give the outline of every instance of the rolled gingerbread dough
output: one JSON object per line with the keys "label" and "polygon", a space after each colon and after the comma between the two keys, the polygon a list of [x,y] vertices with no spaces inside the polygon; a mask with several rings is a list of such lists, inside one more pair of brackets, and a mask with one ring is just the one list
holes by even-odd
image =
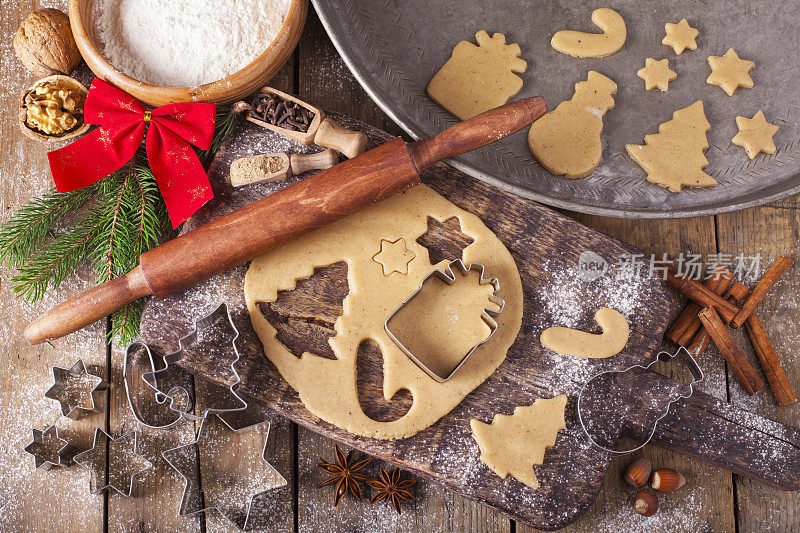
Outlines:
{"label": "rolled gingerbread dough", "polygon": [[[354,434],[383,439],[396,439],[410,436],[426,428],[451,411],[469,393],[489,377],[503,361],[521,326],[522,312],[522,288],[519,273],[510,253],[478,217],[460,209],[426,186],[420,185],[411,190],[363,210],[340,221],[302,236],[253,260],[245,277],[244,293],[253,326],[263,344],[265,353],[312,413],[326,421]],[[486,277],[496,277],[501,285],[497,296],[505,301],[505,307],[497,319],[497,329],[491,338],[479,346],[451,378],[443,383],[435,380],[414,363],[388,336],[383,325],[391,313],[413,293],[433,268],[446,268],[450,258],[431,266],[427,248],[417,243],[417,238],[427,232],[429,215],[441,222],[457,216],[463,233],[474,240],[462,250],[464,264],[479,263],[485,265]],[[258,302],[275,302],[278,291],[294,289],[297,280],[311,276],[314,269],[342,261],[347,262],[349,293],[343,303],[344,312],[334,323],[336,334],[329,343],[337,359],[330,359],[306,352],[298,358],[276,338],[276,330],[258,309]],[[400,418],[387,422],[374,421],[364,413],[360,405],[356,386],[358,346],[366,339],[373,339],[383,352],[384,398],[388,401],[401,389],[408,389],[414,399],[410,409]],[[381,265],[371,258],[380,248],[381,240],[395,241],[401,237],[416,256],[408,263],[407,274],[395,273],[385,276]],[[424,315],[418,320],[442,320],[441,316]]]}

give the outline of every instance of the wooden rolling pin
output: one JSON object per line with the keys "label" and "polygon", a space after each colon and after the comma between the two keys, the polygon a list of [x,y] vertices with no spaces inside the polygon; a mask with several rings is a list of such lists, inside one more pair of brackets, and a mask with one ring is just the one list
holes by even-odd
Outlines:
{"label": "wooden rolling pin", "polygon": [[440,161],[495,142],[531,124],[548,110],[542,97],[533,97],[509,103],[466,120],[433,137],[408,144],[398,138],[303,180],[184,234],[142,254],[139,266],[124,275],[97,286],[56,306],[28,326],[23,333],[32,345],[64,336],[88,325],[137,299],[151,294],[163,299],[244,263],[304,233],[324,226],[421,183],[419,172]]}

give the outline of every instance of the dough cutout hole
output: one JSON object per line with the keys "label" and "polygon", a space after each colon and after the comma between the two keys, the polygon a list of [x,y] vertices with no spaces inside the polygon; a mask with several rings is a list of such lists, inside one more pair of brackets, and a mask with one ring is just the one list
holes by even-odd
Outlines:
{"label": "dough cutout hole", "polygon": [[451,376],[475,349],[490,338],[497,326],[490,314],[498,314],[503,309],[503,302],[495,296],[499,286],[496,280],[487,280],[482,278],[482,269],[476,265],[466,269],[460,261],[455,261],[450,264],[451,277],[437,269],[424,279],[419,289],[408,298],[386,321],[385,328],[390,337],[416,364],[437,381],[445,381]]}
{"label": "dough cutout hole", "polygon": [[362,341],[358,346],[356,367],[357,377],[357,392],[360,405],[365,415],[371,419],[380,422],[390,422],[398,419],[405,415],[413,404],[413,397],[410,391],[404,388],[397,391],[391,399],[387,401],[383,393],[384,373],[384,357],[379,344],[373,339],[369,338]]}
{"label": "dough cutout hole", "polygon": [[602,329],[602,333],[595,334],[564,327],[555,327],[547,328],[540,336],[541,343],[544,347],[561,354],[584,358],[604,358],[613,356],[622,351],[627,343],[630,331],[627,319],[616,310],[608,308],[602,308],[595,313],[595,319]]}
{"label": "dough cutout hole", "polygon": [[337,359],[328,341],[337,335],[334,326],[337,319],[344,314],[343,302],[349,293],[348,275],[348,265],[344,260],[326,266],[315,268],[311,277],[297,280],[294,290],[278,291],[278,298],[273,302],[257,302],[258,309],[269,323],[277,330],[276,339],[298,358],[306,352],[328,359]]}
{"label": "dough cutout hole", "polygon": [[416,243],[428,250],[430,264],[435,265],[444,260],[463,260],[464,249],[475,241],[467,234],[462,233],[460,221],[456,215],[441,221],[431,216],[427,216],[427,231],[416,239]]}

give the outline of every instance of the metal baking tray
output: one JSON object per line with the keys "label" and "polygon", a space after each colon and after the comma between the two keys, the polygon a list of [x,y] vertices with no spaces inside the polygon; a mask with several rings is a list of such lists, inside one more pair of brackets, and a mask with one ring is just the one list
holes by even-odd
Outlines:
{"label": "metal baking tray", "polygon": [[[473,40],[476,30],[505,33],[509,42],[518,42],[528,66],[519,97],[543,95],[551,109],[572,96],[575,82],[585,79],[589,69],[601,72],[617,82],[616,106],[604,117],[603,160],[591,176],[573,180],[551,175],[538,164],[528,150],[526,132],[451,160],[456,167],[480,179],[525,197],[568,210],[625,218],[663,218],[697,216],[732,211],[772,201],[800,192],[800,52],[800,2],[779,1],[679,0],[667,2],[620,1],[607,5],[621,13],[629,30],[625,46],[613,56],[597,59],[572,58],[550,47],[551,34],[561,29],[597,31],[589,19],[596,3],[577,1],[471,0],[312,0],[325,28],[351,71],[378,105],[415,139],[434,135],[457,121],[425,95],[426,85],[460,40]],[[626,155],[625,143],[643,144],[644,136],[672,117],[672,112],[702,99],[711,126],[706,172],[718,179],[718,186],[702,189],[685,188],[678,195],[645,180],[645,172]],[[742,58],[754,60],[754,89],[740,89],[731,97],[705,81],[709,73],[708,55],[721,55],[732,46]],[[780,130],[774,138],[778,151],[773,155],[761,154],[751,162],[742,148],[729,142],[737,132],[736,115],[751,117],[760,109]],[[644,82],[635,74],[648,57],[667,58],[678,76],[666,92],[644,90]],[[684,17],[699,30],[698,49],[678,55],[662,43],[665,22],[677,22]]]}

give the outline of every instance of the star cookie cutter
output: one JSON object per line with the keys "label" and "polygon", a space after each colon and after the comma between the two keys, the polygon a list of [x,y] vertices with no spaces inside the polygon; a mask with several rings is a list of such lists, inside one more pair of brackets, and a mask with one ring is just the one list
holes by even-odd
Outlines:
{"label": "star cookie cutter", "polygon": [[111,489],[126,497],[132,497],[135,479],[153,466],[151,462],[136,452],[137,439],[135,430],[128,432],[115,439],[100,428],[96,428],[93,445],[90,449],[75,455],[74,460],[77,464],[90,472],[90,492],[94,494]]}
{"label": "star cookie cutter", "polygon": [[58,367],[53,367],[54,385],[45,393],[45,397],[58,401],[63,415],[74,420],[77,420],[88,413],[100,411],[99,406],[102,393],[111,386],[100,377],[88,373],[83,359],[78,359],[70,369],[65,369]]}
{"label": "star cookie cutter", "polygon": [[[163,357],[164,367],[155,371],[153,356],[147,347],[153,372],[144,372],[141,377],[154,391],[158,403],[168,402],[170,408],[180,414],[180,418],[170,421],[166,426],[149,424],[134,407],[134,403],[130,403],[137,421],[148,427],[161,428],[168,427],[178,422],[183,418],[199,421],[206,419],[209,413],[223,413],[246,410],[247,402],[238,395],[234,389],[241,379],[234,367],[240,356],[236,343],[240,334],[231,317],[227,302],[222,302],[209,314],[201,317],[194,321],[193,331],[179,339],[179,346],[178,350]],[[186,350],[200,339],[200,332],[214,325],[218,320],[225,320],[233,335],[230,342],[233,354],[230,366],[234,382],[228,387],[222,387],[230,392],[230,399],[235,405],[223,407],[217,406],[204,409],[201,415],[191,414],[194,404],[194,393],[184,385],[166,385],[173,377],[173,369],[184,356]],[[126,376],[126,392],[130,401],[131,393]],[[124,371],[125,376],[129,375],[127,366]],[[126,351],[126,363],[130,352]],[[182,371],[186,375],[191,375],[186,371]]]}
{"label": "star cookie cutter", "polygon": [[[504,309],[505,301],[497,296],[499,290],[499,282],[496,277],[484,278],[485,269],[483,264],[477,263],[472,263],[467,267],[460,258],[450,262],[444,271],[435,269],[423,278],[418,289],[414,292],[390,314],[384,323],[384,329],[389,337],[400,349],[406,355],[418,366],[436,381],[445,382],[450,379],[474,352],[477,348],[490,340],[497,329],[498,325],[495,319]],[[498,307],[497,311],[486,307],[482,311],[481,317],[490,330],[489,335],[483,340],[474,345],[460,360],[453,370],[444,376],[437,373],[416,356],[391,330],[390,323],[393,317],[405,306],[418,295],[429,278],[434,277],[442,281],[449,286],[454,284],[456,279],[453,267],[463,276],[467,276],[470,271],[478,272],[480,285],[491,284],[494,290],[488,299]]]}
{"label": "star cookie cutter", "polygon": [[33,441],[23,449],[34,457],[35,465],[36,469],[48,470],[54,467],[67,464],[71,454],[72,446],[65,440],[60,438],[55,423],[43,430],[33,429]]}
{"label": "star cookie cutter", "polygon": [[[168,464],[184,478],[185,486],[178,512],[180,516],[193,515],[215,509],[220,515],[237,528],[243,530],[248,528],[256,497],[287,485],[286,479],[264,458],[269,437],[270,421],[262,420],[238,429],[217,414],[203,420],[195,441],[189,444],[163,451],[162,456]],[[219,440],[224,440],[225,436],[239,434],[252,430],[266,423],[266,430],[263,449],[256,460],[257,466],[251,464],[246,475],[220,471],[220,465],[215,465],[214,472],[217,487],[210,486],[207,480],[201,484],[201,470],[204,459],[212,456],[221,457]],[[244,491],[241,485],[243,479],[264,473],[264,466],[266,466],[267,481],[260,481],[262,490],[251,489],[250,484]],[[239,467],[243,458],[241,452],[230,456],[221,467]],[[240,503],[244,498],[245,504]]]}
{"label": "star cookie cutter", "polygon": [[[641,449],[650,442],[656,431],[658,424],[668,414],[672,404],[682,399],[687,399],[693,394],[694,386],[705,378],[702,370],[694,358],[685,347],[680,347],[674,354],[664,351],[659,352],[654,359],[645,365],[636,364],[622,370],[608,370],[594,375],[582,386],[577,398],[577,412],[580,425],[584,433],[593,445],[602,450],[614,454],[626,454]],[[616,450],[604,446],[595,440],[586,426],[585,415],[582,411],[582,402],[584,393],[588,385],[594,380],[610,374],[623,373],[639,368],[645,370],[660,362],[667,362],[683,353],[683,360],[692,375],[692,379],[690,383],[683,385],[677,394],[669,399],[662,413],[657,417],[653,423],[652,429],[644,442],[633,448],[625,450]]]}

